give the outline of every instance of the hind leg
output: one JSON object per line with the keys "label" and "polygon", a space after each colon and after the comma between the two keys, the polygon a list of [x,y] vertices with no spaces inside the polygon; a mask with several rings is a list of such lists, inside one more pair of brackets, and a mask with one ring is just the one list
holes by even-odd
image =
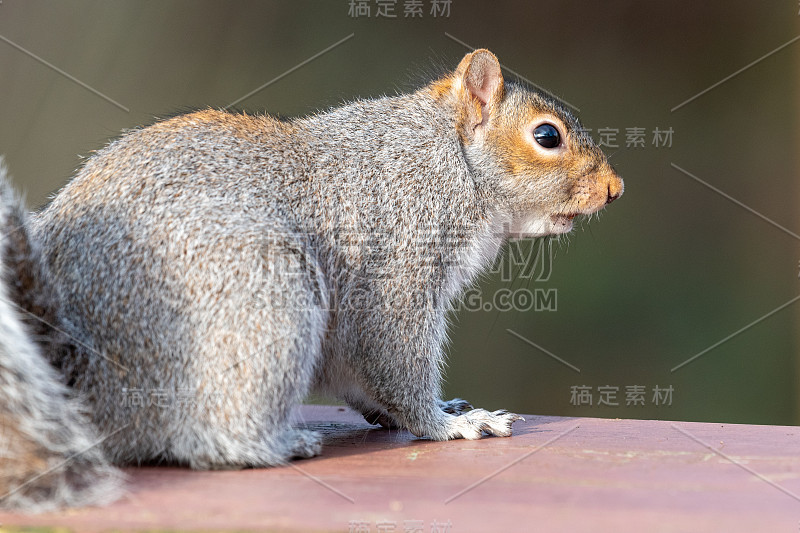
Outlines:
{"label": "hind leg", "polygon": [[236,294],[217,306],[213,314],[215,321],[198,328],[207,341],[197,348],[203,351],[196,356],[198,406],[191,419],[185,419],[179,442],[172,446],[171,455],[199,469],[218,468],[255,467],[283,464],[295,457],[311,457],[321,452],[321,437],[316,432],[293,427],[290,420],[292,411],[307,395],[321,352],[322,339],[328,320],[322,283],[313,269],[313,262],[294,247],[282,247],[278,255],[282,264],[277,267],[274,250],[268,255],[264,270],[256,273],[233,273],[238,288]]}

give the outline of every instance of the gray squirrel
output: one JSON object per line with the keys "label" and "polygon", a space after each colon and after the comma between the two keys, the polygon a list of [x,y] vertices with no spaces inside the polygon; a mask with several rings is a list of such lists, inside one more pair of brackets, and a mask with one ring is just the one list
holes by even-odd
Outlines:
{"label": "gray squirrel", "polygon": [[289,120],[204,109],[127,133],[94,154],[41,212],[28,214],[3,173],[0,177],[0,252],[3,267],[0,306],[0,506],[34,511],[110,501],[119,494],[123,477],[114,466],[162,460],[201,469],[265,467],[321,453],[321,435],[291,424],[291,411],[312,391],[342,399],[371,422],[437,440],[510,435],[518,414],[473,408],[465,401],[440,399],[448,311],[464,289],[495,260],[505,239],[568,233],[576,216],[593,214],[623,194],[623,183],[577,120],[557,101],[518,83],[504,80],[497,57],[485,49],[467,54],[453,72],[409,94],[357,101],[311,116]]}

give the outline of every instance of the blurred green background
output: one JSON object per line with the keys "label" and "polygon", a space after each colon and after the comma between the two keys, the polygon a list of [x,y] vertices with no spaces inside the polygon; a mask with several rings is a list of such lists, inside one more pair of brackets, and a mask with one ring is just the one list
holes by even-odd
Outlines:
{"label": "blurred green background", "polygon": [[[422,0],[422,17],[404,18],[405,0],[397,1],[396,18],[376,17],[379,5],[370,0],[370,16],[351,17],[349,0],[276,2],[164,1],[66,1],[2,0],[0,12],[0,151],[32,208],[40,205],[71,176],[81,159],[123,131],[187,109],[226,106],[348,36],[352,38],[238,103],[237,108],[296,117],[358,97],[371,97],[414,88],[435,74],[454,67],[467,49],[455,40],[494,51],[505,66],[580,108],[579,116],[597,140],[605,129],[608,153],[626,183],[626,194],[600,217],[553,244],[552,270],[547,277],[539,268],[533,278],[488,276],[478,289],[486,302],[504,288],[548,291],[557,298],[555,311],[460,311],[454,319],[446,395],[463,397],[480,406],[541,414],[779,424],[800,423],[797,327],[800,303],[790,304],[674,371],[680,365],[800,295],[800,218],[798,214],[800,41],[795,41],[674,111],[675,107],[800,35],[797,0],[762,3],[731,0],[702,2],[452,1],[448,16],[431,16],[431,0]],[[672,389],[670,405],[655,405],[653,388]],[[604,386],[617,387],[615,405],[598,405]],[[672,130],[671,146],[653,143],[654,129]],[[593,405],[578,405],[572,387],[586,387]],[[643,145],[626,146],[628,132],[644,130]],[[627,386],[646,391],[634,405],[627,405]],[[74,81],[78,79],[114,102],[101,97]],[[739,201],[775,223],[769,222],[734,202]],[[732,197],[713,191],[699,179]]]}

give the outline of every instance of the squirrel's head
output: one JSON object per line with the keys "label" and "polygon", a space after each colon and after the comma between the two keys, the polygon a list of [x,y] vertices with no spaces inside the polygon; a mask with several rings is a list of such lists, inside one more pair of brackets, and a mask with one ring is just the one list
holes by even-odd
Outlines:
{"label": "squirrel's head", "polygon": [[532,237],[570,232],[574,216],[595,213],[623,194],[623,182],[611,167],[603,153],[570,112],[555,100],[517,83],[504,81],[498,60],[490,51],[481,49],[466,55],[452,75],[433,83],[430,87],[436,97],[448,96],[457,108],[457,129],[469,164],[479,179],[490,179],[505,199],[511,220],[510,235]]}

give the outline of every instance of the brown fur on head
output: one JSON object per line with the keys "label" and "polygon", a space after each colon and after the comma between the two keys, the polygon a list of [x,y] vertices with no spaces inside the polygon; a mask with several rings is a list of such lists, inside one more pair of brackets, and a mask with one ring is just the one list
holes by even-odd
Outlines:
{"label": "brown fur on head", "polygon": [[[624,188],[623,182],[611,167],[603,153],[568,110],[555,100],[520,84],[504,80],[498,60],[490,51],[481,49],[466,55],[452,75],[430,85],[434,96],[455,95],[458,111],[458,131],[471,166],[480,173],[492,175],[510,201],[511,233],[518,236],[538,236],[569,232],[575,215],[594,213],[620,196]],[[535,139],[534,131],[543,124],[552,126],[558,132],[558,145],[547,148]]]}

